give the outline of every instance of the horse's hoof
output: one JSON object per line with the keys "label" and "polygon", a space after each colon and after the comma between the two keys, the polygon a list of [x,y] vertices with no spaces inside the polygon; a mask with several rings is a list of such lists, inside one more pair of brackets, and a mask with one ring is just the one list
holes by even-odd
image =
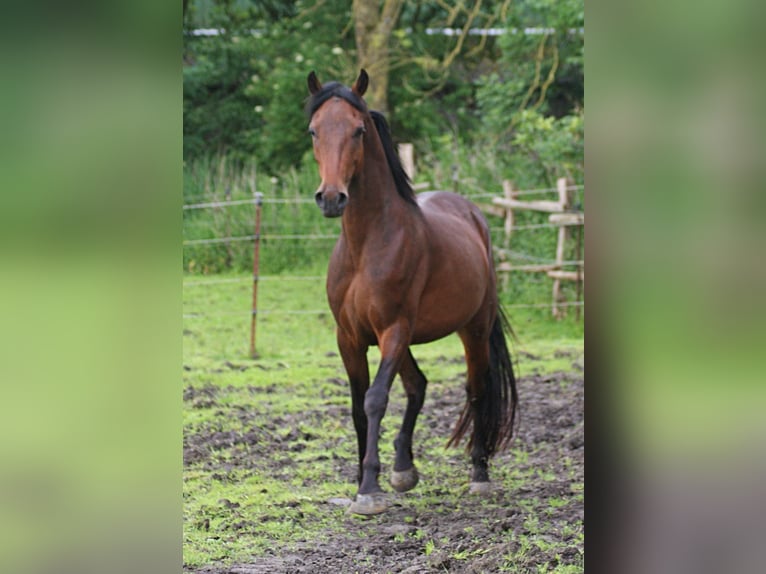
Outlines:
{"label": "horse's hoof", "polygon": [[474,494],[485,496],[491,493],[492,489],[492,483],[487,481],[483,482],[471,482],[469,486],[469,493]]}
{"label": "horse's hoof", "polygon": [[419,483],[419,476],[416,467],[414,466],[404,471],[393,471],[391,475],[390,482],[391,486],[398,492],[405,492],[414,488]]}
{"label": "horse's hoof", "polygon": [[368,494],[357,494],[355,501],[348,507],[348,512],[361,515],[373,515],[382,513],[386,511],[388,507],[387,498],[384,492],[379,492]]}

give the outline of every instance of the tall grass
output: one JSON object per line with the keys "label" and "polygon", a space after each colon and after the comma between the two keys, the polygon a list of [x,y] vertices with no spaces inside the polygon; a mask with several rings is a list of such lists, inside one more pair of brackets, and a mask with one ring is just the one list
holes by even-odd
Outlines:
{"label": "tall grass", "polygon": [[[324,273],[334,242],[340,230],[340,220],[323,218],[311,200],[318,181],[316,167],[310,158],[298,168],[292,168],[276,178],[260,172],[254,163],[242,164],[223,157],[195,161],[184,166],[184,204],[191,204],[252,199],[255,191],[263,194],[261,227],[260,274],[312,275]],[[253,240],[236,240],[254,234],[255,206],[250,204],[183,210],[184,241],[235,238],[222,243],[184,244],[183,265],[187,274],[246,273],[252,272]],[[502,195],[502,179],[514,179],[517,187],[548,188],[548,183],[525,180],[522,174],[514,178],[505,162],[490,149],[457,148],[423,153],[419,160],[415,183],[427,182],[430,189],[455,190],[479,204],[491,205],[491,197]],[[511,250],[510,261],[516,265],[545,262],[555,258],[557,230],[549,227],[514,230],[509,242],[505,235],[502,218],[487,215],[494,245]],[[551,296],[551,281],[545,274],[516,272],[503,285],[503,299],[508,303],[549,303]],[[514,225],[522,227],[547,223],[549,214],[527,211],[516,211]],[[562,291],[567,301],[574,301],[576,296],[574,283],[563,282]],[[576,260],[575,243],[572,239],[565,254],[565,260]],[[525,199],[556,199],[557,193],[552,191]],[[584,198],[580,189],[575,201],[584,204]],[[585,254],[583,241],[581,257]]]}
{"label": "tall grass", "polygon": [[[238,164],[223,157],[197,161],[184,168],[184,204],[194,204],[253,199],[255,191],[263,194],[261,224],[260,274],[269,274],[324,269],[330,251],[340,228],[340,221],[324,219],[311,200],[317,183],[316,171],[292,168],[280,177],[273,177],[260,173],[254,164]],[[184,246],[183,265],[187,273],[212,274],[226,271],[245,272],[252,270],[253,241],[236,239],[255,235],[255,204],[242,204],[229,206],[184,210],[184,241],[234,238],[230,241],[218,243],[188,244]],[[296,235],[309,238],[295,238]]]}

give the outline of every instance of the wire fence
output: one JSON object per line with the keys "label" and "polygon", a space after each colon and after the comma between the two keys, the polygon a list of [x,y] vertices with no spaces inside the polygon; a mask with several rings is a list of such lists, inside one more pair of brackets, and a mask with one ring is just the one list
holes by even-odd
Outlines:
{"label": "wire fence", "polygon": [[[273,309],[259,310],[256,314],[265,316],[272,315],[325,315],[330,312],[329,307],[324,309],[295,310],[291,309]],[[207,312],[204,313],[191,311],[183,313],[183,319],[205,318],[213,316],[228,316],[249,317],[253,311],[241,310],[221,310],[223,311]],[[506,309],[514,309],[551,308],[551,302],[545,303],[521,304],[510,304],[502,306]],[[584,301],[574,301],[572,302],[563,302],[559,303],[558,307],[580,307],[584,306]]]}
{"label": "wire fence", "polygon": [[[251,235],[234,236],[215,238],[184,240],[182,245],[224,244],[233,242],[252,241],[257,238],[268,240],[296,240],[300,239],[309,240],[324,240],[337,239],[339,236],[332,234],[265,234],[259,235],[249,234]],[[515,225],[510,227],[511,231],[550,228],[558,228],[559,224],[543,223],[537,224]],[[506,228],[495,227],[491,230],[498,231]],[[519,254],[519,257],[524,258],[525,254]]]}
{"label": "wire fence", "polygon": [[[248,204],[255,205],[258,201],[255,197],[251,199],[232,200],[209,202],[183,205],[183,210],[214,208]],[[313,204],[314,200],[306,198],[263,198],[259,201],[264,204]],[[541,189],[523,190],[514,192],[516,196],[522,196],[546,194],[558,192],[558,188],[539,188]],[[466,194],[469,199],[477,199],[498,197],[498,193],[492,193],[485,190],[480,193]],[[569,191],[579,191],[584,189],[584,185],[570,185],[565,188]]]}
{"label": "wire fence", "polygon": [[[227,210],[236,208],[244,219],[250,219],[251,233],[225,233],[216,237],[183,238],[183,249],[223,248],[230,250],[233,244],[251,244],[268,254],[271,242],[306,242],[337,240],[338,233],[292,233],[261,231],[260,227],[252,224],[263,205],[269,205],[276,209],[294,209],[314,203],[313,199],[298,197],[266,197],[254,193],[252,198],[231,199],[227,190],[226,199],[183,204],[183,213],[189,214],[203,210],[213,210],[212,218],[218,221],[214,230],[206,229],[207,234],[222,230],[226,231],[232,226]],[[227,277],[192,274],[186,276],[183,283],[184,289],[214,289],[218,286],[252,284],[254,301],[259,283],[278,285],[282,283],[308,281],[325,283],[325,275],[296,275],[289,272],[261,275],[256,268],[251,276]],[[183,319],[195,320],[210,317],[252,317],[254,331],[256,316],[321,315],[329,313],[329,307],[309,309],[296,309],[271,307],[257,308],[254,302],[252,308],[199,308],[184,301]],[[503,258],[515,261],[511,268],[520,271],[532,271],[541,266],[572,267],[581,269],[585,262],[581,258],[565,259],[539,255],[516,249],[504,249]],[[490,226],[494,237],[508,236],[509,232],[552,229],[561,229],[559,224],[539,221]],[[550,308],[552,302],[548,300],[505,304],[508,309],[521,309]],[[561,192],[561,187],[513,191],[515,197],[541,195]],[[465,193],[466,197],[472,200],[490,199],[503,196],[497,193],[489,193],[474,186],[470,186],[479,193]],[[565,308],[572,307],[579,309],[584,306],[584,300],[559,301],[557,307]],[[580,192],[585,188],[581,185],[567,185],[567,191]],[[183,234],[187,236],[186,215]],[[272,213],[274,222],[278,220],[277,213]],[[252,210],[241,211],[247,206],[253,206]],[[330,249],[321,249],[328,254]]]}

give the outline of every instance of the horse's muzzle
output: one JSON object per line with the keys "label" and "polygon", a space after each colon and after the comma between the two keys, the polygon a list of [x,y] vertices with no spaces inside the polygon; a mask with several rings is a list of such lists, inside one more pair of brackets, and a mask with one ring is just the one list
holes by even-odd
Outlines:
{"label": "horse's muzzle", "polygon": [[320,189],[315,194],[315,200],[318,206],[322,211],[324,216],[329,218],[341,216],[348,202],[348,194],[342,191],[336,190],[326,190]]}

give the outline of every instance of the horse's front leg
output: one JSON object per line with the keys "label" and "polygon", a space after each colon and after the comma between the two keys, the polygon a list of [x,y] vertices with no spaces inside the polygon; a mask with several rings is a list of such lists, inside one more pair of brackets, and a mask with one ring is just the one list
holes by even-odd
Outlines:
{"label": "horse's front leg", "polygon": [[367,391],[364,401],[364,409],[367,419],[367,437],[365,453],[362,463],[362,478],[356,500],[351,506],[351,512],[368,515],[381,513],[387,509],[387,502],[379,483],[380,463],[378,445],[381,422],[387,407],[389,390],[407,352],[410,339],[409,324],[401,322],[385,330],[379,337],[378,341],[381,353],[381,362],[373,383]]}
{"label": "horse's front leg", "polygon": [[398,492],[405,492],[415,487],[419,480],[418,473],[413,461],[412,442],[416,420],[425,400],[425,392],[427,384],[426,378],[418,366],[409,348],[403,360],[399,373],[407,395],[407,404],[405,413],[399,433],[394,442],[396,452],[394,467],[391,476],[391,484]]}
{"label": "horse's front leg", "polygon": [[363,471],[362,466],[366,451],[368,423],[364,408],[365,395],[369,387],[369,370],[367,356],[367,347],[356,344],[353,338],[349,337],[339,329],[337,335],[337,341],[339,350],[348,376],[352,402],[352,417],[357,438],[358,454],[358,461],[357,483],[361,483]]}

